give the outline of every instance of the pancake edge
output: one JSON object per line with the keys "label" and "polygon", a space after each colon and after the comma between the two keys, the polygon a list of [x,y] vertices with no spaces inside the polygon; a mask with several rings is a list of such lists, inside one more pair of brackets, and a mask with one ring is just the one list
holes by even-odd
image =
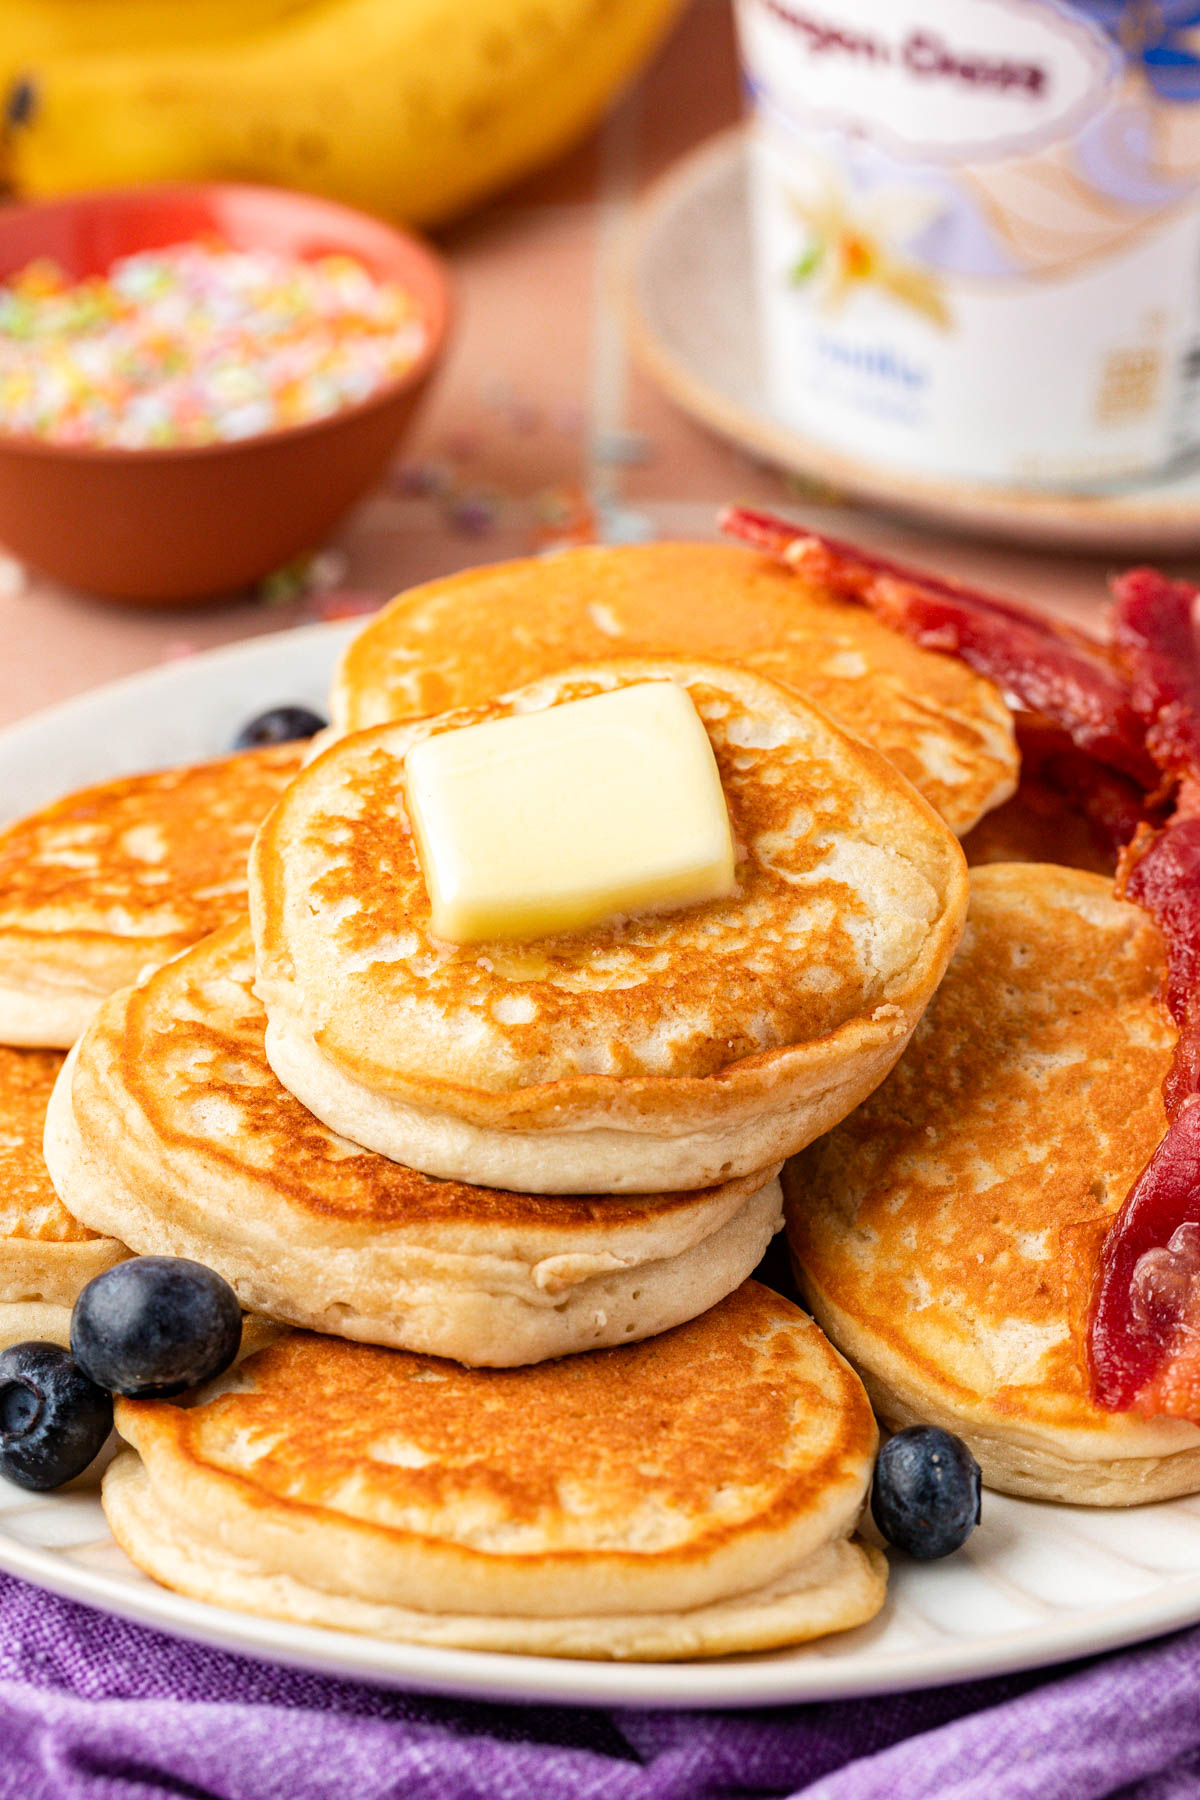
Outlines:
{"label": "pancake edge", "polygon": [[15,1234],[0,1238],[0,1304],[27,1304],[46,1303],[71,1307],[83,1287],[96,1276],[131,1255],[124,1243],[110,1234],[75,1240],[32,1239]]}
{"label": "pancake edge", "polygon": [[41,1049],[68,1049],[86,1029],[106,996],[105,992],[85,986],[33,985],[18,987],[0,980],[0,1045],[16,1048]]}
{"label": "pancake edge", "polygon": [[595,1123],[574,1122],[557,1131],[547,1126],[532,1130],[482,1124],[445,1111],[378,1093],[354,1079],[323,1053],[308,1032],[276,1013],[267,1025],[267,1058],[282,1084],[331,1130],[366,1148],[435,1177],[537,1194],[670,1192],[717,1185],[781,1162],[833,1127],[879,1086],[903,1053],[924,1008],[924,1001],[908,1015],[863,1024],[854,1051],[828,1054],[819,1078],[804,1090],[779,1096],[698,1130],[654,1131],[662,1117],[606,1125],[603,1106],[597,1106]]}
{"label": "pancake edge", "polygon": [[[157,1207],[135,1179],[124,1178],[113,1153],[98,1159],[87,1150],[75,1111],[71,1085],[82,1045],[75,1046],[59,1073],[46,1114],[44,1153],[56,1190],[70,1211],[91,1229],[120,1234],[119,1243],[137,1254],[185,1256],[206,1264],[229,1280],[245,1310],[279,1321],[351,1340],[446,1357],[473,1366],[512,1367],[647,1338],[697,1317],[737,1288],[752,1272],[782,1221],[782,1190],[774,1173],[708,1232],[676,1253],[631,1261],[560,1285],[537,1279],[540,1266],[487,1254],[433,1254],[419,1245],[381,1246],[368,1241],[353,1251],[284,1244],[244,1240],[240,1255],[197,1230],[184,1214]],[[385,1261],[391,1265],[388,1299],[400,1288],[404,1297],[387,1308],[347,1297],[357,1282],[360,1297]],[[619,1260],[620,1239],[607,1252]]]}
{"label": "pancake edge", "polygon": [[72,1306],[48,1301],[0,1301],[0,1351],[20,1342],[47,1341],[69,1349]]}
{"label": "pancake edge", "polygon": [[402,1642],[467,1649],[600,1660],[661,1661],[695,1659],[788,1646],[866,1623],[880,1611],[886,1595],[887,1563],[881,1552],[851,1537],[834,1538],[793,1569],[760,1588],[682,1612],[548,1618],[429,1613],[337,1594],[284,1574],[273,1574],[248,1560],[194,1539],[154,1506],[153,1488],[145,1465],[133,1450],[123,1450],[105,1472],[101,1499],[113,1536],[134,1563],[162,1585],[231,1610]]}
{"label": "pancake edge", "polygon": [[[1200,1428],[1178,1419],[1147,1419],[1131,1414],[1099,1414],[1097,1430],[1058,1431],[1014,1421],[1012,1415],[996,1413],[982,1396],[976,1405],[967,1405],[945,1387],[904,1376],[868,1329],[827,1298],[793,1257],[793,1268],[806,1305],[825,1334],[859,1374],[879,1420],[892,1431],[914,1424],[937,1425],[961,1437],[979,1462],[985,1487],[1021,1497],[1085,1506],[1134,1506],[1200,1493]],[[1114,1440],[1125,1433],[1130,1449],[1114,1455]]]}

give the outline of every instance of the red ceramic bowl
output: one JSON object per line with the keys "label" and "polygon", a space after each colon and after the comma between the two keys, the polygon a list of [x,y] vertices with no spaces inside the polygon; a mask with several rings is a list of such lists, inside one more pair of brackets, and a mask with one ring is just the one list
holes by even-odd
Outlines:
{"label": "red ceramic bowl", "polygon": [[118,599],[167,603],[225,594],[243,588],[321,542],[345,511],[382,475],[445,343],[449,308],[447,278],[438,257],[418,240],[371,217],[324,200],[279,189],[209,183],[93,193],[54,202],[0,208],[0,279],[6,279],[36,257],[51,257],[75,278],[106,272],[116,257],[212,234],[239,248],[263,248],[306,258],[337,251],[353,255],[377,277],[397,281],[413,294],[428,320],[428,346],[412,370],[365,400],[317,421],[220,445],[143,449],[59,445],[0,431],[0,541],[13,555],[71,586]]}

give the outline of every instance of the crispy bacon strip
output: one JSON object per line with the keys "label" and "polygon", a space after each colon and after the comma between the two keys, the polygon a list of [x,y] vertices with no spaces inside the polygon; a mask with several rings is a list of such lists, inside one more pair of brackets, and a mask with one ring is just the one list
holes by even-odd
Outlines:
{"label": "crispy bacon strip", "polygon": [[[1093,1395],[1099,1405],[1111,1411],[1167,1412],[1196,1418],[1200,1370],[1190,1355],[1200,1254],[1197,1198],[1200,1187],[1200,1103],[1194,1098],[1178,1114],[1130,1193],[1103,1243],[1089,1324],[1088,1349]],[[1191,1364],[1188,1381],[1182,1380],[1181,1357]]]}
{"label": "crispy bacon strip", "polygon": [[1157,769],[1146,749],[1144,724],[1132,706],[1127,684],[1114,664],[1111,649],[1081,632],[1010,602],[881,558],[759,512],[734,507],[721,516],[722,528],[844,597],[863,604],[884,621],[922,647],[953,654],[996,683],[1020,708],[1058,725],[1079,749],[1150,790],[1158,785]]}
{"label": "crispy bacon strip", "polygon": [[1094,1398],[1105,1408],[1200,1418],[1200,812],[1190,782],[1172,819],[1157,833],[1143,828],[1124,856],[1117,889],[1155,918],[1163,936],[1168,964],[1163,998],[1179,1030],[1177,1046],[1162,1089],[1169,1127],[1153,1158],[1135,1182],[1104,1242],[1090,1311],[1088,1351]]}
{"label": "crispy bacon strip", "polygon": [[1123,863],[1120,886],[1125,897],[1152,914],[1163,935],[1167,962],[1167,975],[1163,997],[1176,1024],[1182,1027],[1200,987],[1200,816],[1179,810],[1163,830],[1136,838]]}
{"label": "crispy bacon strip", "polygon": [[1144,723],[1147,751],[1167,782],[1200,774],[1200,661],[1196,631],[1198,590],[1187,582],[1173,581],[1151,568],[1136,568],[1113,580],[1113,638],[1126,674],[1133,708]]}
{"label": "crispy bacon strip", "polygon": [[[1041,778],[1071,794],[1114,847],[1123,847],[1117,889],[1157,920],[1168,960],[1163,997],[1180,1032],[1163,1092],[1169,1122],[1166,1135],[1131,1190],[1104,1242],[1090,1313],[1088,1354],[1094,1398],[1106,1409],[1200,1418],[1200,640],[1200,592],[1149,569],[1133,569],[1114,583],[1114,641],[1111,649],[1014,604],[902,567],[761,513],[735,509],[722,520],[726,530],[868,608],[916,642],[957,656],[998,683],[1029,716],[1018,720],[1022,750]],[[1172,797],[1175,811],[1161,822]]]}
{"label": "crispy bacon strip", "polygon": [[1055,791],[1088,821],[1095,844],[1114,864],[1142,825],[1158,822],[1147,806],[1143,790],[1129,777],[1113,770],[1077,748],[1062,729],[1026,713],[1017,713],[1015,724],[1021,759],[1022,781],[1031,776]]}
{"label": "crispy bacon strip", "polygon": [[1138,831],[1121,861],[1118,890],[1153,916],[1164,938],[1167,966],[1163,997],[1180,1033],[1163,1091],[1169,1127],[1153,1159],[1134,1184],[1105,1240],[1092,1301],[1088,1346],[1093,1391],[1099,1403],[1111,1409],[1200,1417],[1200,655],[1196,635],[1196,588],[1140,567],[1114,581],[1114,637],[1127,671],[1133,705],[1146,724],[1146,742],[1166,788],[1177,788],[1176,811],[1159,832]]}
{"label": "crispy bacon strip", "polygon": [[719,528],[833,588],[847,598],[867,603],[864,589],[873,578],[891,578],[916,586],[929,594],[964,603],[970,608],[1034,626],[1041,634],[1051,635],[1099,653],[1107,661],[1109,654],[1106,645],[1068,624],[1052,620],[1016,601],[986,593],[938,575],[878,556],[863,548],[785,521],[776,515],[752,509],[731,506],[718,517]]}

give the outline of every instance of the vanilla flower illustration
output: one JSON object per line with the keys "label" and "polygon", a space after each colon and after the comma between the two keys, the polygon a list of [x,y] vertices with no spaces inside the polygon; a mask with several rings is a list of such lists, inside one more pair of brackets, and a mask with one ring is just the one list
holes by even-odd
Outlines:
{"label": "vanilla flower illustration", "polygon": [[832,168],[823,162],[813,164],[806,192],[789,191],[790,208],[806,230],[806,246],[788,273],[792,285],[814,283],[820,305],[828,312],[839,310],[856,287],[871,286],[919,313],[941,329],[951,329],[951,315],[937,277],[904,254],[903,246],[931,224],[942,207],[939,198],[914,187],[882,186],[865,196],[852,195]]}

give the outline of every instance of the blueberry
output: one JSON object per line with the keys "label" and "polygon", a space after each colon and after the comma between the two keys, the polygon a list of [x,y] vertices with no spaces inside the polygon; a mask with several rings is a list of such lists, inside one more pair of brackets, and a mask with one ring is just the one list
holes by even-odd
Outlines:
{"label": "blueberry", "polygon": [[113,1412],[111,1396],[87,1377],[62,1347],[42,1340],[15,1344],[0,1354],[0,1473],[24,1488],[45,1491],[61,1486],[83,1472],[102,1448],[112,1427]]}
{"label": "blueberry", "polygon": [[71,1348],[78,1365],[95,1382],[114,1393],[137,1398],[168,1397],[210,1379],[228,1367],[238,1352],[241,1336],[241,1310],[232,1287],[214,1271],[191,1260],[167,1257],[135,1257],[106,1270],[85,1286],[75,1304],[71,1324]]}
{"label": "blueberry", "polygon": [[328,720],[309,708],[295,705],[283,705],[268,710],[251,719],[238,733],[233,742],[233,750],[242,750],[269,746],[309,738],[327,727]]}
{"label": "blueberry", "polygon": [[977,1461],[961,1439],[935,1426],[912,1426],[898,1432],[885,1443],[877,1457],[870,1511],[883,1537],[918,1560],[942,1558],[961,1547],[979,1521],[981,1505],[981,1472]]}

